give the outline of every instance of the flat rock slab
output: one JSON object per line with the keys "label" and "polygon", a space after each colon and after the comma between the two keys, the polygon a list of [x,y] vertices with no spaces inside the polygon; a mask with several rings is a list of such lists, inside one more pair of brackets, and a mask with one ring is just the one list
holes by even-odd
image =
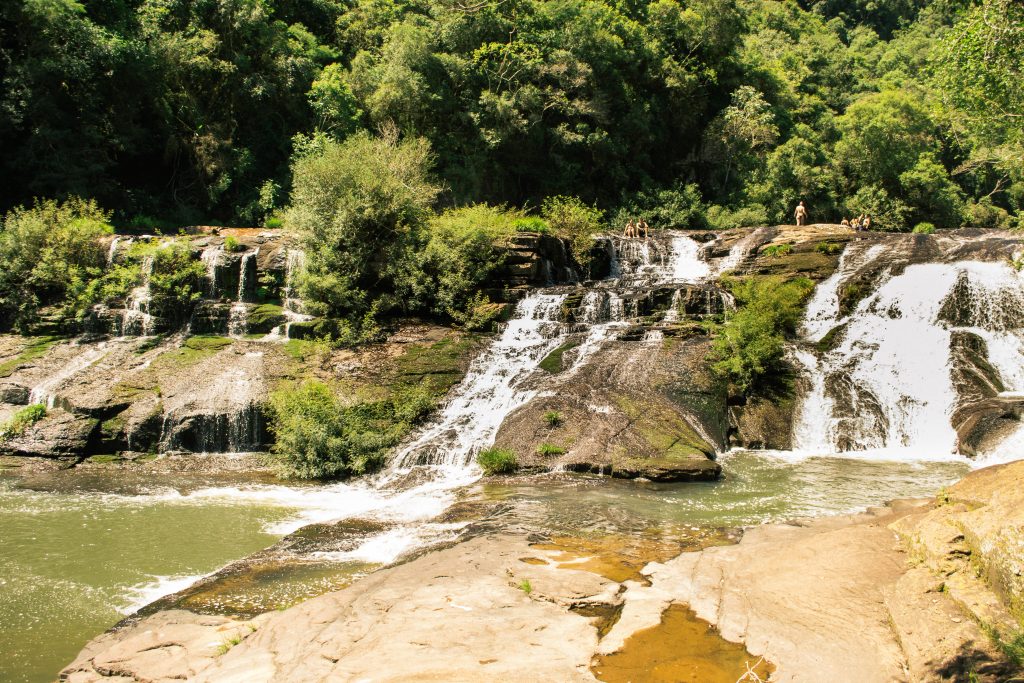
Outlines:
{"label": "flat rock slab", "polygon": [[[61,676],[76,683],[90,683],[119,675],[135,682],[180,679],[221,683],[340,681],[423,681],[492,680],[515,681],[594,681],[589,666],[599,638],[591,620],[568,610],[572,604],[615,601],[619,585],[590,572],[525,563],[519,558],[536,554],[522,537],[497,536],[478,538],[374,574],[350,588],[313,599],[286,611],[267,614],[252,622],[254,630],[240,622],[176,612],[160,612],[123,631],[108,634],[92,642]],[[224,652],[216,652],[225,632],[242,639]]]}

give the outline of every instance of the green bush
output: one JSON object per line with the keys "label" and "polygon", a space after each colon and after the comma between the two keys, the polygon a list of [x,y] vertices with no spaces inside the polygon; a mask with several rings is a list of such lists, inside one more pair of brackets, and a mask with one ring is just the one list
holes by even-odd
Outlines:
{"label": "green bush", "polygon": [[380,466],[389,452],[413,426],[433,410],[434,402],[429,392],[420,388],[407,388],[383,400],[345,405],[326,384],[316,381],[308,381],[296,387],[283,388],[272,393],[270,399],[270,428],[276,437],[273,449],[279,474],[286,477],[309,479],[347,477],[371,472]]}
{"label": "green bush", "polygon": [[787,373],[788,367],[784,360],[784,343],[786,336],[794,333],[803,311],[804,306],[814,287],[814,283],[805,277],[788,280],[778,277],[725,281],[739,303],[739,309],[721,328],[713,343],[715,359],[714,371],[728,379],[738,393],[748,394],[774,389]]}
{"label": "green bush", "polygon": [[916,225],[913,230],[913,233],[918,234],[933,234],[937,228],[932,223],[926,222],[921,222]]}
{"label": "green bush", "polygon": [[545,413],[543,417],[545,421],[549,427],[554,428],[558,426],[562,423],[562,418],[561,414],[557,411],[552,410]]}
{"label": "green bush", "polygon": [[577,197],[555,196],[544,199],[541,209],[543,218],[555,234],[568,239],[572,246],[573,253],[579,263],[585,266],[588,262],[594,235],[604,229],[604,212],[585,203]]}
{"label": "green bush", "polygon": [[397,280],[397,288],[407,309],[423,311],[461,323],[468,329],[485,329],[503,311],[503,307],[492,304],[480,290],[485,281],[504,264],[506,252],[501,248],[504,241],[515,234],[515,223],[522,218],[519,213],[506,207],[479,204],[445,211],[429,220],[425,246],[409,253],[404,270]]}
{"label": "green bush", "polygon": [[265,220],[265,227],[269,229],[279,229],[284,227],[284,219],[280,217],[270,217]]}
{"label": "green bush", "polygon": [[665,189],[650,189],[642,191],[628,198],[615,213],[611,221],[613,228],[619,230],[631,219],[642,217],[652,228],[663,229],[702,229],[707,226],[700,191],[695,184],[683,185],[679,184]]}
{"label": "green bush", "polygon": [[235,237],[232,235],[228,235],[224,241],[224,250],[230,253],[245,251],[246,247]]}
{"label": "green bush", "polygon": [[816,245],[815,250],[820,253],[831,256],[838,254],[843,251],[843,244],[834,242],[824,241],[826,242],[821,242]]}
{"label": "green bush", "polygon": [[415,305],[397,292],[408,289],[407,282],[415,280],[415,256],[422,246],[420,234],[431,215],[431,207],[441,188],[428,178],[433,155],[426,139],[390,135],[382,139],[361,131],[339,143],[322,136],[299,141],[293,164],[293,182],[286,224],[299,238],[307,257],[306,271],[299,288],[310,314],[345,319],[356,329],[393,310],[407,311]]}
{"label": "green bush", "polygon": [[714,230],[724,230],[743,227],[763,226],[769,223],[767,208],[759,204],[753,204],[734,209],[730,209],[722,206],[714,205],[708,208],[706,214],[706,219],[708,227]]}
{"label": "green bush", "polygon": [[509,473],[514,471],[517,467],[517,460],[515,455],[511,450],[492,447],[479,452],[476,457],[477,464],[481,467],[486,475],[491,475]]}
{"label": "green bush", "polygon": [[60,203],[52,200],[38,201],[30,208],[15,208],[4,216],[0,228],[0,322],[0,329],[10,325],[23,331],[34,322],[41,306],[59,305],[64,313],[72,313],[91,282],[101,274],[106,260],[106,246],[102,239],[112,234],[110,214],[100,209],[94,201],[72,198]]}
{"label": "green bush", "polygon": [[791,254],[793,250],[793,246],[790,244],[779,244],[775,245],[770,245],[763,248],[761,252],[763,255],[772,258],[776,258],[782,256]]}
{"label": "green bush", "polygon": [[530,233],[549,234],[552,230],[545,220],[536,216],[526,216],[518,218],[513,221],[513,227],[515,231],[520,233],[525,232]]}
{"label": "green bush", "polygon": [[19,436],[25,432],[28,428],[46,416],[47,412],[46,406],[42,404],[33,404],[24,407],[15,412],[8,422],[3,425],[0,429],[0,441]]}
{"label": "green bush", "polygon": [[537,449],[537,453],[542,456],[555,456],[564,454],[567,450],[564,448],[556,445],[545,443],[541,443]]}

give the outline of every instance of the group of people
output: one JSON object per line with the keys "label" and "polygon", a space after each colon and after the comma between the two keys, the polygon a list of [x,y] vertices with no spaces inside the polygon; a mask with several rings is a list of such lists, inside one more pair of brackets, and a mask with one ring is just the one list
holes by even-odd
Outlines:
{"label": "group of people", "polygon": [[[841,225],[845,227],[851,227],[857,231],[865,231],[871,229],[872,220],[870,216],[862,213],[861,215],[852,219],[842,218]],[[794,215],[797,226],[803,226],[807,224],[807,218],[808,214],[807,209],[803,201],[800,201],[795,210]]]}
{"label": "group of people", "polygon": [[627,223],[624,230],[623,236],[627,238],[640,238],[641,236],[646,239],[649,235],[649,225],[641,218],[637,219],[630,219]]}
{"label": "group of people", "polygon": [[841,225],[847,227],[851,227],[856,231],[863,231],[870,230],[871,224],[871,217],[866,214],[861,214],[860,216],[852,219],[843,218]]}

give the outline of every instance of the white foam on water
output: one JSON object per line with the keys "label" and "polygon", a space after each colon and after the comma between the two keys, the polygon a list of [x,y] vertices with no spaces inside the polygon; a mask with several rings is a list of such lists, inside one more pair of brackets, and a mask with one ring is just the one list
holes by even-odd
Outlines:
{"label": "white foam on water", "polygon": [[433,422],[424,429],[394,457],[393,463],[401,469],[423,463],[475,468],[472,462],[476,451],[492,443],[501,424],[507,415],[534,397],[539,388],[536,378],[540,361],[565,341],[566,333],[558,319],[566,294],[535,293],[525,298],[518,304],[515,315],[497,339],[472,362],[466,376]]}
{"label": "white foam on water", "polygon": [[197,582],[212,575],[212,573],[202,574],[171,576],[153,576],[151,581],[140,583],[127,589],[123,596],[123,602],[115,608],[123,615],[129,615],[157,600],[185,589]]}

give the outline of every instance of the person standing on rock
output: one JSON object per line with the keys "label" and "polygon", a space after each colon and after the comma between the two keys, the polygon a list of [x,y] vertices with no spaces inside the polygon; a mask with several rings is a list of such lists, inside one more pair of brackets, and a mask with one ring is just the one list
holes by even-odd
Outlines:
{"label": "person standing on rock", "polygon": [[795,217],[797,226],[802,226],[806,225],[807,211],[803,201],[800,201],[795,211]]}

